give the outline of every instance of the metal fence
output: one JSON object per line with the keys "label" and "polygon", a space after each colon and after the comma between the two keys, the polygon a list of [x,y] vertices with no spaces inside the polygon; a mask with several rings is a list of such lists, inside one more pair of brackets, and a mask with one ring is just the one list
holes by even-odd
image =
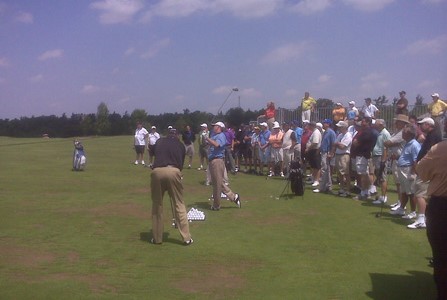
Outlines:
{"label": "metal fence", "polygon": [[[301,124],[302,120],[301,115],[301,107],[294,109],[280,108],[276,108],[275,120],[281,123],[284,122],[289,122],[294,120],[298,120]],[[394,124],[393,118],[395,117],[395,106],[379,106],[378,108],[380,112],[378,118],[385,119],[388,129],[393,130]],[[312,112],[310,121],[319,122],[323,121],[325,119],[332,119],[332,112],[333,108],[327,107],[321,107],[316,109]],[[428,111],[427,105],[409,105],[408,107],[409,115],[414,115],[418,118],[429,116]]]}

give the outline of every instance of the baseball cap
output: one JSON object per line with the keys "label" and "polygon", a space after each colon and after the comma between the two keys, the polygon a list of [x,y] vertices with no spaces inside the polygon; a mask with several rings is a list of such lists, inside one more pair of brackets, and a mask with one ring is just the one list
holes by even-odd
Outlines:
{"label": "baseball cap", "polygon": [[339,121],[336,125],[338,127],[348,127],[349,126],[347,122],[343,121]]}
{"label": "baseball cap", "polygon": [[350,101],[349,104],[351,105],[355,105],[355,101]]}
{"label": "baseball cap", "polygon": [[151,129],[156,129],[156,126],[152,126]]}
{"label": "baseball cap", "polygon": [[216,125],[222,128],[225,128],[225,124],[224,123],[219,121],[220,122],[217,122],[211,125],[215,126]]}
{"label": "baseball cap", "polygon": [[261,126],[268,127],[267,123],[265,122],[263,122],[259,124]]}
{"label": "baseball cap", "polygon": [[402,91],[399,92],[399,94],[406,94],[406,92],[402,90]]}
{"label": "baseball cap", "polygon": [[204,123],[199,126],[203,127],[208,127],[206,123]]}
{"label": "baseball cap", "polygon": [[271,128],[276,129],[280,128],[280,127],[279,123],[275,121],[273,124],[273,127]]}
{"label": "baseball cap", "polygon": [[335,104],[338,106],[343,106],[342,103],[338,102]]}
{"label": "baseball cap", "polygon": [[439,93],[434,93],[430,96],[433,97],[438,97],[439,99]]}
{"label": "baseball cap", "polygon": [[315,124],[317,127],[322,128],[323,127],[322,123],[319,122]]}
{"label": "baseball cap", "polygon": [[174,128],[170,125],[169,124],[168,129],[172,129]]}
{"label": "baseball cap", "polygon": [[311,123],[310,122],[309,120],[303,120],[303,124],[307,123]]}
{"label": "baseball cap", "polygon": [[421,124],[426,123],[432,125],[430,126],[434,126],[435,124],[435,123],[433,119],[429,117],[425,117],[427,118],[423,118],[422,120],[418,121],[418,124]]}
{"label": "baseball cap", "polygon": [[330,119],[325,119],[324,118],[323,123],[332,124],[332,120]]}

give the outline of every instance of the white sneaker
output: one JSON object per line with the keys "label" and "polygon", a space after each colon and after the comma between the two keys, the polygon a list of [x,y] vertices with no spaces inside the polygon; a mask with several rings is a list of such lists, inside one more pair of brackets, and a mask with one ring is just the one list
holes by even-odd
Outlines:
{"label": "white sneaker", "polygon": [[397,202],[390,205],[391,209],[393,207],[395,207],[400,205],[400,203],[398,200]]}
{"label": "white sneaker", "polygon": [[141,163],[143,165],[145,165],[144,159]]}
{"label": "white sneaker", "polygon": [[133,163],[136,165],[138,165],[138,161],[137,160]]}
{"label": "white sneaker", "polygon": [[379,205],[383,203],[386,203],[387,201],[387,196],[380,196],[377,200],[373,201],[372,204]]}
{"label": "white sneaker", "polygon": [[397,210],[400,206],[400,202],[399,205],[397,205],[391,208],[392,212],[393,211]]}
{"label": "white sneaker", "polygon": [[319,183],[318,181],[314,181],[312,185],[310,186],[315,187],[316,187],[320,184]]}
{"label": "white sneaker", "polygon": [[412,219],[416,218],[417,215],[415,211],[413,211],[411,212],[406,215],[402,216],[403,219]]}
{"label": "white sneaker", "polygon": [[283,172],[281,172],[280,175],[281,177],[285,177]]}
{"label": "white sneaker", "polygon": [[405,215],[405,209],[404,209],[399,206],[396,210],[393,210],[389,213],[392,215],[406,216]]}
{"label": "white sneaker", "polygon": [[420,221],[418,220],[413,223],[407,226],[407,228],[412,229],[426,228],[426,224],[425,221]]}
{"label": "white sneaker", "polygon": [[314,189],[313,192],[316,193],[320,193],[320,190],[318,189]]}
{"label": "white sneaker", "polygon": [[273,176],[273,172],[271,170],[268,175],[268,177],[272,177]]}

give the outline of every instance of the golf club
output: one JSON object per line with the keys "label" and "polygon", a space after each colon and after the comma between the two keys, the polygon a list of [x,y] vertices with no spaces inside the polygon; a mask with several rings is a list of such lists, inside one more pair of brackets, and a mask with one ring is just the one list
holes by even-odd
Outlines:
{"label": "golf club", "polygon": [[235,92],[239,91],[240,90],[236,87],[235,87],[231,89],[229,94],[227,96],[225,100],[219,108],[216,115],[213,118],[211,122],[212,123],[214,123],[215,119],[216,118],[223,107],[228,100],[232,93]]}
{"label": "golf club", "polygon": [[[389,181],[389,171],[386,165],[386,164],[382,166],[381,165],[381,170],[379,170],[379,175],[380,173],[381,175],[386,167],[386,180],[387,184]],[[380,218],[382,216],[384,204],[385,204],[385,202],[382,198],[381,208],[379,213],[376,213],[375,217],[378,218]]]}
{"label": "golf club", "polygon": [[172,221],[172,227],[177,228],[176,218],[175,217],[175,213],[172,202],[172,198],[170,196],[170,201],[169,201],[171,206],[172,216],[173,216]]}

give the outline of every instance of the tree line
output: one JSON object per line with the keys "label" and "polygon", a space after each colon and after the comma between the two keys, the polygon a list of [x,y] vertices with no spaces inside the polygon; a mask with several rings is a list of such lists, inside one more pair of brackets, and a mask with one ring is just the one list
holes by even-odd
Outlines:
{"label": "tree line", "polygon": [[[264,113],[263,109],[253,111],[249,110],[246,111],[239,107],[231,108],[224,114],[221,112],[217,115],[205,112],[196,111],[192,112],[188,109],[184,109],[182,113],[167,113],[156,115],[150,115],[143,109],[135,109],[130,115],[127,111],[122,115],[116,112],[110,113],[106,104],[102,102],[98,105],[96,113],[86,114],[72,114],[69,118],[65,113],[60,117],[53,115],[48,116],[28,117],[22,117],[18,119],[0,119],[0,136],[19,137],[39,137],[44,136],[65,138],[70,137],[92,136],[97,135],[105,136],[128,135],[133,134],[137,121],[141,121],[147,129],[155,125],[160,133],[165,133],[168,126],[173,126],[178,129],[182,129],[187,125],[198,132],[200,128],[200,124],[205,123],[209,124],[214,121],[224,121],[233,126],[237,126],[241,124],[247,124],[251,121],[256,121],[258,116]],[[397,98],[393,98],[392,103],[384,96],[372,99],[382,112],[393,112]],[[426,111],[426,107],[423,103],[423,98],[418,94],[412,113],[418,116]],[[317,108],[332,109],[335,104],[333,100],[320,97],[317,101]],[[297,110],[301,110],[298,106]]]}

